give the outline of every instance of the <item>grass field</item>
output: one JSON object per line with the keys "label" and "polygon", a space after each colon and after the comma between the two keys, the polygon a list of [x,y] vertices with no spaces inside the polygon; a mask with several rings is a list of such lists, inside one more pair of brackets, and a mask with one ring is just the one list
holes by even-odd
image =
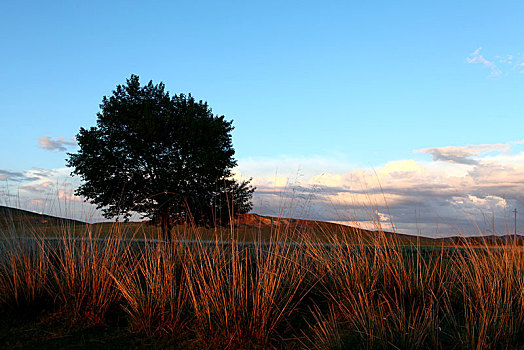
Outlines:
{"label": "grass field", "polygon": [[319,228],[303,230],[280,227],[266,230],[233,226],[216,231],[177,226],[176,241],[168,243],[156,239],[155,227],[136,224],[118,224],[88,225],[69,221],[41,222],[37,216],[23,218],[12,216],[1,227],[0,256],[0,346],[4,348],[54,348],[77,347],[118,348],[126,347],[185,348],[300,348],[323,349],[352,348],[404,349],[435,348],[524,348],[524,257],[521,245],[435,244],[422,245],[416,240],[406,241],[379,231],[370,235],[362,231]]}

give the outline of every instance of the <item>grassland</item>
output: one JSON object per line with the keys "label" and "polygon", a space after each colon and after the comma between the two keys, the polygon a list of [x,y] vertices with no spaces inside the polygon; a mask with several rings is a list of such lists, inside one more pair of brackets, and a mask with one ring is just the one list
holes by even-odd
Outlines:
{"label": "grassland", "polygon": [[521,245],[480,245],[469,242],[420,244],[418,240],[404,240],[388,233],[341,229],[331,226],[306,229],[298,226],[277,226],[266,229],[232,226],[219,230],[206,230],[185,226],[177,226],[176,241],[168,243],[155,239],[154,227],[137,224],[118,224],[90,225],[67,221],[38,222],[38,217],[30,216],[24,219],[12,214],[1,227],[0,256],[0,346],[6,348],[54,348],[77,347],[118,348],[148,347],[159,348],[300,348],[323,349],[352,348],[388,349],[449,348],[518,348],[524,345],[524,255]]}

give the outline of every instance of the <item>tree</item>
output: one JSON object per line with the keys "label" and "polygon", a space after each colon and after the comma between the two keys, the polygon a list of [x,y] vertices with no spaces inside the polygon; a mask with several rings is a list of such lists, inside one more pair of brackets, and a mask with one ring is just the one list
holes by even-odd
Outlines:
{"label": "tree", "polygon": [[171,239],[171,228],[174,221],[191,221],[197,224],[223,224],[236,213],[245,213],[252,209],[251,199],[254,189],[247,181],[238,182],[233,179],[231,170],[236,164],[231,135],[233,121],[227,121],[224,116],[215,116],[205,102],[195,100],[192,96],[183,94],[170,96],[163,83],[154,86],[152,81],[141,87],[138,76],[132,74],[125,85],[118,85],[111,96],[103,98],[97,118],[97,127],[81,128],[76,138],[80,148],[77,153],[68,153],[67,166],[74,168],[71,175],[79,175],[84,182],[74,193],[97,205],[107,219],[122,215],[126,221],[133,212],[137,212],[161,225],[165,239]]}

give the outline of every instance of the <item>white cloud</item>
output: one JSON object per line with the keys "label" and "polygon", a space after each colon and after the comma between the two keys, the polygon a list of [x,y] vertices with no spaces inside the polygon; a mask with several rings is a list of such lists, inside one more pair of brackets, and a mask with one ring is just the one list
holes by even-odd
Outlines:
{"label": "white cloud", "polygon": [[51,137],[47,136],[43,136],[39,138],[39,148],[51,151],[56,150],[64,152],[66,151],[68,147],[76,146],[77,142],[75,137],[68,139],[64,137],[60,137],[56,139],[52,139]]}
{"label": "white cloud", "polygon": [[486,68],[490,68],[490,76],[492,77],[496,77],[502,74],[502,71],[498,68],[496,63],[485,58],[480,52],[482,48],[480,47],[479,47],[472,53],[466,58],[466,62],[472,64],[480,64]]}
{"label": "white cloud", "polygon": [[520,73],[524,73],[524,56],[521,54],[513,54],[497,55],[492,59],[488,59],[483,55],[480,52],[482,48],[478,48],[473,52],[466,58],[466,62],[472,64],[478,64],[490,71],[489,77],[498,77],[502,75],[502,74],[507,75],[515,71]]}
{"label": "white cloud", "polygon": [[18,182],[27,181],[31,179],[25,174],[21,172],[16,172],[0,169],[0,181],[9,181]]}
{"label": "white cloud", "polygon": [[483,198],[478,197],[474,195],[468,195],[467,197],[472,203],[476,205],[480,205],[488,208],[495,207],[505,208],[507,206],[507,202],[504,198],[492,195],[488,195]]}
{"label": "white cloud", "polygon": [[477,164],[477,160],[473,159],[472,156],[477,156],[491,152],[507,152],[511,147],[509,143],[507,144],[485,144],[479,145],[457,146],[451,146],[416,150],[413,152],[422,153],[427,153],[432,155],[434,161],[446,161],[454,163],[470,165]]}
{"label": "white cloud", "polygon": [[479,48],[474,51],[474,52],[470,54],[468,58],[466,59],[468,63],[480,63],[487,67],[488,67],[494,64],[494,62],[486,60],[480,52],[482,48]]}

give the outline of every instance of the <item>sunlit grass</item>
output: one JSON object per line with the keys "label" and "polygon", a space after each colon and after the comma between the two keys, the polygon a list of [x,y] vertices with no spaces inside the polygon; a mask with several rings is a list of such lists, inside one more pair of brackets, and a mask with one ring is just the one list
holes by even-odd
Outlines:
{"label": "sunlit grass", "polygon": [[82,230],[66,225],[56,228],[53,240],[39,234],[37,226],[27,226],[23,237],[12,226],[4,225],[0,242],[0,309],[6,312],[30,313],[34,310],[73,324],[114,326],[114,314],[123,315],[130,336],[137,334],[182,340],[185,347],[218,348],[288,347],[329,348],[397,348],[401,349],[430,348],[516,348],[524,342],[524,259],[522,247],[515,245],[475,245],[466,241],[445,247],[410,245],[378,230],[373,237],[352,230],[335,230],[320,226],[315,231],[275,227],[265,231],[232,227],[206,231],[188,226],[179,227],[174,242],[162,242],[138,225],[107,224],[98,226],[86,225]]}

